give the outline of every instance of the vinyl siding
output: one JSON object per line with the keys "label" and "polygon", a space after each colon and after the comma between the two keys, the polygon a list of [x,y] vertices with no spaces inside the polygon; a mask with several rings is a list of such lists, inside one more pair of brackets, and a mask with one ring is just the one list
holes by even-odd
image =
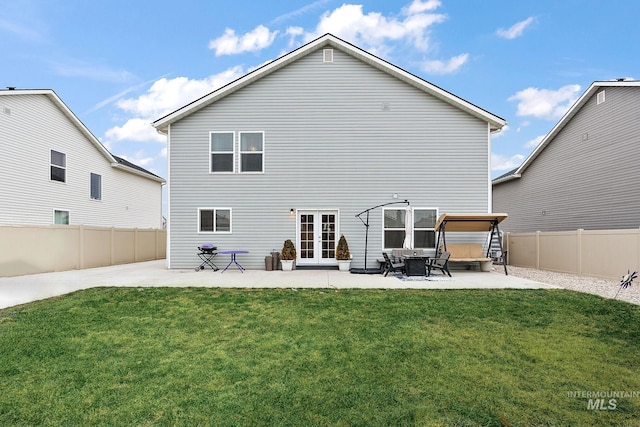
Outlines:
{"label": "vinyl siding", "polygon": [[[321,48],[295,62],[204,108],[171,125],[169,151],[169,178],[170,268],[191,268],[198,264],[195,247],[204,242],[214,243],[221,249],[243,249],[251,251],[240,260],[248,268],[264,268],[264,257],[274,250],[280,250],[285,239],[296,237],[296,218],[289,216],[290,209],[339,209],[340,232],[347,237],[356,267],[364,265],[365,227],[355,215],[370,207],[393,201],[392,195],[397,192],[399,200],[408,199],[413,207],[438,208],[440,212],[488,212],[488,127],[486,123],[336,49],[333,64],[323,64]],[[265,131],[265,172],[260,174],[209,174],[209,131],[236,131]],[[198,207],[232,207],[233,233],[215,235],[197,234],[197,211]],[[381,208],[370,213],[368,266],[374,265],[382,248]],[[388,112],[383,109],[383,103],[389,106]]]}
{"label": "vinyl siding", "polygon": [[523,173],[521,178],[495,185],[493,189],[494,211],[507,212],[510,216],[503,224],[503,229],[514,232],[541,231],[557,231],[579,229],[603,229],[636,228],[640,226],[640,176],[637,172],[637,162],[640,157],[640,87],[605,87],[606,101],[598,106],[595,93],[547,146]]}
{"label": "vinyl siding", "polygon": [[[69,210],[71,224],[113,227],[162,228],[161,185],[157,182],[114,168],[108,160],[64,114],[48,96],[40,94],[0,96],[0,157],[4,163],[0,171],[0,205],[0,225],[47,225],[53,223],[54,210]],[[66,154],[66,183],[50,181],[50,149]],[[90,172],[102,175],[102,200],[90,200]]]}

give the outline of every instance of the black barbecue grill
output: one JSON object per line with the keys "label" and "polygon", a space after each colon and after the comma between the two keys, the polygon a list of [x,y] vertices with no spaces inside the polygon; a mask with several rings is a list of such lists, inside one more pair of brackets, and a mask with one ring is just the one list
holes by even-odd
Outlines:
{"label": "black barbecue grill", "polygon": [[199,253],[197,254],[202,261],[202,263],[194,269],[197,271],[203,270],[207,265],[214,271],[220,270],[213,261],[217,254],[217,247],[216,247],[209,243],[205,243],[198,247]]}

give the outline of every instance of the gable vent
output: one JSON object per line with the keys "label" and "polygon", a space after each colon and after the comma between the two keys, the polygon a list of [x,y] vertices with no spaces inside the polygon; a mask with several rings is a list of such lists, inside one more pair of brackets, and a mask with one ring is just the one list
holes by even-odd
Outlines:
{"label": "gable vent", "polygon": [[323,63],[333,63],[333,49],[323,49]]}
{"label": "gable vent", "polygon": [[597,95],[597,105],[598,105],[605,102],[605,90],[601,90]]}

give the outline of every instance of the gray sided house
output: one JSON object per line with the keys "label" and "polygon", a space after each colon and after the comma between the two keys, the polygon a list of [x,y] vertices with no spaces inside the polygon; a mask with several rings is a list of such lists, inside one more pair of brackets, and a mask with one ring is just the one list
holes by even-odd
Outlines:
{"label": "gray sided house", "polygon": [[493,180],[493,210],[509,212],[509,217],[501,226],[502,230],[514,232],[615,229],[638,228],[640,224],[640,177],[639,169],[640,153],[640,81],[597,81],[593,83],[555,126],[520,167]]}
{"label": "gray sided house", "polygon": [[53,90],[29,90],[0,90],[0,158],[4,160],[0,172],[0,226],[45,226],[54,224],[130,228],[162,228],[162,187],[164,179],[119,157],[112,155],[63,102]]}
{"label": "gray sided house", "polygon": [[[435,252],[435,221],[441,212],[488,212],[490,208],[490,134],[506,125],[504,120],[344,41],[327,34],[154,122],[154,126],[168,137],[168,264],[170,268],[192,268],[199,264],[196,248],[203,243],[212,243],[220,250],[249,250],[237,258],[247,268],[264,268],[264,257],[274,250],[280,251],[286,238],[296,243],[298,266],[336,266],[335,245],[341,234],[346,236],[353,258],[352,268],[364,266],[365,227],[357,214],[373,206],[396,202],[369,212],[368,266],[375,265],[383,250],[403,247],[407,229],[413,239],[411,246]],[[411,224],[405,224],[406,200],[410,202]]]}

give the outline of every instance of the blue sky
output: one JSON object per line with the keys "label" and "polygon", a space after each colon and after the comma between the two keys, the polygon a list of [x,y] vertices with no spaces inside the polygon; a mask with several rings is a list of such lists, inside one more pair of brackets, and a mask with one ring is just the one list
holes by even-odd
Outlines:
{"label": "blue sky", "polygon": [[507,120],[508,126],[492,140],[493,178],[519,165],[592,81],[639,77],[640,2],[633,0],[406,0],[402,1],[286,0],[259,1],[165,0],[17,0],[4,2],[0,10],[0,87],[53,89],[98,139],[115,155],[121,156],[166,178],[166,140],[149,124],[160,117],[327,32],[336,35],[436,85]]}

